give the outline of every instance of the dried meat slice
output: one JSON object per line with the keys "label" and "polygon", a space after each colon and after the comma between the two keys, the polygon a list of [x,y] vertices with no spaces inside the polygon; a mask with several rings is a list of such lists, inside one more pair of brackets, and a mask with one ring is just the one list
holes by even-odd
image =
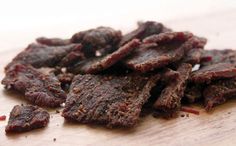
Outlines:
{"label": "dried meat slice", "polygon": [[71,44],[70,40],[68,39],[53,38],[40,37],[36,39],[37,43],[38,43],[49,46],[62,46]]}
{"label": "dried meat slice", "polygon": [[173,70],[169,68],[164,68],[162,72],[161,73],[161,78],[162,76],[161,80],[163,83],[167,83],[171,82],[180,76],[179,72]]}
{"label": "dried meat slice", "polygon": [[97,27],[99,28],[91,29],[83,31],[77,33],[72,36],[71,41],[73,43],[82,43],[83,47],[83,51],[87,57],[90,57],[95,56],[96,51],[101,51],[100,53],[103,55],[110,53],[117,49],[118,43],[120,42],[122,35],[121,36],[121,31],[115,30],[109,27]]}
{"label": "dried meat slice", "polygon": [[110,67],[122,59],[126,56],[130,54],[132,51],[138,47],[140,43],[139,40],[135,39],[122,46],[119,49],[112,53],[101,57],[90,58],[80,62],[69,68],[67,69],[71,72],[76,73],[88,73],[92,74],[97,73]]}
{"label": "dried meat slice", "polygon": [[167,117],[171,117],[172,116],[180,109],[181,105],[181,100],[184,95],[184,92],[186,87],[186,83],[189,76],[191,72],[192,68],[193,67],[189,64],[186,64],[184,63],[180,65],[177,70],[179,73],[179,77],[174,81],[168,83],[170,84],[167,84],[166,88],[164,88],[159,97],[156,101],[153,106],[157,111],[157,112],[161,114],[161,116]]}
{"label": "dried meat slice", "polygon": [[125,34],[122,38],[120,43],[120,47],[121,46],[130,41],[133,39],[140,39],[140,40],[144,39],[144,38],[154,34],[158,34],[162,32],[166,32],[170,31],[170,30],[164,27],[163,24],[156,22],[152,21],[148,21],[146,22],[142,22],[138,23],[138,28],[129,33]]}
{"label": "dried meat slice", "polygon": [[18,62],[24,64],[29,64],[36,68],[45,67],[53,67],[57,65],[61,60],[63,58],[70,52],[78,47],[79,49],[81,46],[81,44],[73,44],[65,46],[56,46],[58,47],[53,46],[49,46],[38,44],[30,44],[27,48],[16,56],[13,60],[6,68],[6,69],[12,65],[10,64],[14,64],[14,62]]}
{"label": "dried meat slice", "polygon": [[148,37],[147,37],[142,41],[147,44],[150,43],[154,43],[161,44],[171,42],[173,41],[184,42],[189,39],[193,37],[193,34],[189,32],[167,32],[163,33],[152,35]]}
{"label": "dried meat slice", "polygon": [[210,65],[220,63],[229,63],[234,65],[235,67],[236,65],[236,51],[229,49],[219,50],[214,49],[210,50],[204,50],[202,54],[201,61],[201,67]]}
{"label": "dried meat slice", "polygon": [[208,112],[210,110],[215,106],[221,104],[223,104],[228,99],[234,97],[236,97],[236,78],[230,78],[232,79],[227,79],[219,80],[214,82],[209,85],[204,89],[203,94],[205,102],[205,108]]}
{"label": "dried meat slice", "polygon": [[72,83],[64,109],[62,115],[65,119],[75,121],[82,123],[94,123],[105,124],[109,127],[121,126],[122,127],[131,127],[137,124],[141,110],[142,106],[146,102],[150,95],[150,91],[160,77],[159,75],[154,75],[150,77],[146,77],[138,75],[117,76],[99,75],[77,75],[74,79]]}
{"label": "dried meat slice", "polygon": [[14,132],[23,132],[44,127],[49,123],[49,117],[50,119],[49,113],[45,110],[36,106],[28,105],[24,106],[16,105],[11,111],[9,119],[8,124],[5,129],[5,130],[7,133]]}
{"label": "dried meat slice", "polygon": [[57,78],[53,75],[52,74],[48,75],[46,75],[40,72],[29,65],[25,65],[17,63],[8,68],[6,71],[6,75],[4,79],[2,80],[2,84],[6,86],[8,90],[9,89],[14,89],[24,94],[26,99],[32,103],[37,105],[51,107],[56,107],[60,106],[60,104],[64,102],[66,98],[66,94],[65,93],[61,88],[60,83]]}
{"label": "dried meat slice", "polygon": [[159,46],[156,46],[142,45],[138,48],[134,50],[132,54],[126,57],[123,61],[125,65],[129,68],[139,72],[146,72],[154,70],[154,69],[163,67],[179,60],[184,56],[184,53],[183,44],[178,42],[172,42],[174,43],[170,43]]}
{"label": "dried meat slice", "polygon": [[236,77],[236,69],[232,64],[226,63],[218,63],[216,64],[205,66],[196,71],[195,71],[191,74],[190,81],[196,83],[209,83],[213,80],[225,78],[229,78]]}

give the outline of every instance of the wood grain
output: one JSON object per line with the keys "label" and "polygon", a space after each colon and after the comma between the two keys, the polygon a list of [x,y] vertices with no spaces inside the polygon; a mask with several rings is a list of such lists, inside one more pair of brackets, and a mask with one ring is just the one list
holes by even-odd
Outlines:
{"label": "wood grain", "polygon": [[[71,145],[86,145],[90,146],[99,145],[119,146],[158,145],[175,145],[179,146],[184,145],[189,145],[193,146],[198,145],[236,145],[236,100],[232,100],[225,104],[216,108],[212,113],[207,113],[198,105],[193,106],[200,111],[200,115],[195,115],[189,114],[189,117],[179,117],[171,120],[157,119],[153,118],[151,115],[140,119],[140,123],[136,128],[130,129],[109,129],[99,126],[95,126],[69,123],[65,122],[63,118],[53,110],[49,110],[51,114],[50,124],[46,128],[20,134],[6,135],[4,130],[7,123],[7,121],[0,121],[0,146],[15,145],[13,146],[22,145],[20,146],[27,145],[37,146],[46,145],[58,145],[62,146]],[[177,30],[190,30],[199,35],[205,36],[209,39],[208,48],[236,48],[235,33],[236,19],[236,10],[232,11],[232,10],[198,17],[180,20],[175,20],[166,22],[167,25]],[[22,95],[15,93],[4,91],[2,84],[0,87],[0,115],[7,115],[7,118],[13,106],[17,104],[26,103],[26,101],[22,99]],[[0,79],[4,78],[3,67],[22,49],[20,48],[12,50],[7,48],[5,49],[1,49],[0,56],[1,60],[0,65]],[[11,48],[11,44],[9,44],[9,48]],[[52,140],[56,137],[56,141]]]}

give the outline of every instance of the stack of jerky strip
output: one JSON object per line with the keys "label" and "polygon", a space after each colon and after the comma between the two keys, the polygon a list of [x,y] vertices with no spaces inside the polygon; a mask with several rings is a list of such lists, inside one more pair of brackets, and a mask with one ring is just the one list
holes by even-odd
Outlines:
{"label": "stack of jerky strip", "polygon": [[[6,66],[5,70],[6,76],[2,82],[6,87],[6,89],[13,89],[22,93],[31,104],[46,107],[58,107],[65,102],[65,106],[61,115],[67,120],[83,123],[105,124],[109,127],[134,127],[138,122],[141,111],[145,103],[149,102],[154,112],[161,116],[167,117],[171,117],[180,111],[182,98],[192,102],[204,97],[207,110],[233,96],[236,92],[235,87],[235,79],[236,73],[234,57],[235,53],[231,50],[217,51],[219,50],[205,51],[203,50],[206,43],[206,39],[197,36],[189,32],[175,32],[160,23],[151,21],[138,23],[138,28],[123,36],[121,31],[115,30],[109,27],[100,27],[79,32],[75,34],[69,39],[49,38],[41,37],[37,39],[37,43],[30,44],[25,50],[20,53]],[[12,122],[8,122],[12,129],[23,125],[14,125],[14,117],[10,117]],[[196,71],[192,72],[192,67],[200,63],[200,69]],[[49,68],[50,71],[45,72],[44,68]]]}

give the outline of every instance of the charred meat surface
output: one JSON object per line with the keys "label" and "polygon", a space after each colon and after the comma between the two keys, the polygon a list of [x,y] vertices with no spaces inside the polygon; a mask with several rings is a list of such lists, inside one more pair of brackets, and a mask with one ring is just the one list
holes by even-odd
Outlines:
{"label": "charred meat surface", "polygon": [[8,124],[5,129],[5,130],[7,133],[14,132],[23,132],[44,127],[49,123],[49,117],[50,119],[49,113],[45,110],[36,106],[27,105],[25,106],[15,105],[11,112],[9,119]]}
{"label": "charred meat surface", "polygon": [[165,87],[161,93],[161,94],[154,104],[153,106],[161,115],[162,116],[167,117],[171,117],[180,109],[181,105],[181,100],[184,95],[184,92],[186,87],[186,83],[192,69],[192,67],[190,64],[186,64],[184,63],[180,65],[177,70],[179,72],[179,76],[175,81],[169,82],[166,87]]}
{"label": "charred meat surface", "polygon": [[61,60],[64,57],[70,52],[76,48],[82,46],[79,44],[74,44],[63,46],[50,46],[39,44],[30,44],[27,48],[16,56],[13,60],[6,68],[6,69],[13,64],[15,63],[13,62],[18,62],[24,64],[32,65],[32,66],[37,68],[44,67],[53,67],[57,65]]}
{"label": "charred meat surface", "polygon": [[209,83],[213,80],[225,78],[229,78],[236,77],[236,69],[232,64],[226,63],[220,63],[216,64],[205,66],[196,71],[195,71],[191,74],[190,81],[196,83]]}
{"label": "charred meat surface", "polygon": [[170,31],[170,30],[165,28],[163,25],[163,24],[157,22],[151,21],[146,21],[148,22],[144,22],[138,23],[138,28],[129,33],[125,34],[122,38],[120,44],[121,46],[135,38],[138,39],[142,40],[143,39],[149,36],[154,34],[158,34],[162,32]]}
{"label": "charred meat surface", "polygon": [[109,127],[119,126],[124,127],[131,127],[137,124],[142,106],[146,102],[150,95],[150,91],[156,83],[159,78],[159,75],[155,75],[150,77],[145,77],[137,75],[118,76],[86,75],[77,75],[74,79],[71,86],[70,90],[62,116],[69,120],[76,121],[82,123],[94,123],[105,124]]}
{"label": "charred meat surface", "polygon": [[128,55],[135,49],[140,45],[139,40],[135,39],[122,46],[119,49],[112,53],[101,57],[96,57],[82,61],[68,69],[70,71],[74,73],[88,73],[92,74],[97,73],[110,67]]}
{"label": "charred meat surface", "polygon": [[118,44],[120,41],[122,36],[121,31],[115,30],[109,27],[98,27],[98,28],[86,30],[87,31],[81,31],[77,33],[72,36],[71,41],[73,43],[82,43],[83,47],[83,51],[87,57],[95,56],[96,52],[97,51],[101,51],[100,53],[104,55],[108,53],[110,53],[117,49]]}
{"label": "charred meat surface", "polygon": [[31,67],[33,66],[16,63],[8,68],[6,71],[6,75],[4,79],[2,80],[2,84],[5,85],[7,89],[11,88],[23,93],[24,94],[26,99],[32,103],[37,105],[51,107],[56,107],[60,106],[60,104],[64,102],[66,98],[66,94],[65,93],[61,88],[60,83],[57,78],[53,75],[52,74],[48,75],[46,75]]}
{"label": "charred meat surface", "polygon": [[37,43],[49,46],[62,46],[71,44],[70,40],[68,39],[53,38],[40,37],[36,39]]}
{"label": "charred meat surface", "polygon": [[208,112],[210,110],[215,106],[223,103],[228,99],[234,97],[236,97],[236,78],[233,78],[229,79],[224,79],[216,81],[207,86],[204,90],[203,94],[205,102],[205,108]]}

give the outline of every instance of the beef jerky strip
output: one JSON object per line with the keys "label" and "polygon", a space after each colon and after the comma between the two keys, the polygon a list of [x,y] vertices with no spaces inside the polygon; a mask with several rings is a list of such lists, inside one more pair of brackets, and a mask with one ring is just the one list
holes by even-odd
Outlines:
{"label": "beef jerky strip", "polygon": [[220,63],[216,64],[205,66],[196,71],[195,71],[191,74],[190,81],[196,83],[209,83],[213,80],[225,78],[229,78],[236,77],[236,69],[232,64],[226,63]]}
{"label": "beef jerky strip", "polygon": [[177,70],[179,73],[179,77],[174,81],[169,83],[164,89],[161,93],[161,94],[154,104],[153,106],[162,116],[166,117],[170,117],[172,116],[180,109],[181,105],[181,100],[184,95],[185,88],[186,86],[186,82],[189,76],[192,69],[192,67],[190,64],[186,64],[184,63],[180,65]]}
{"label": "beef jerky strip", "polygon": [[234,97],[236,97],[236,78],[232,78],[230,79],[224,79],[216,81],[207,86],[204,90],[203,94],[205,102],[205,108],[208,112],[210,110],[215,106],[221,104],[222,104],[228,99]]}
{"label": "beef jerky strip", "polygon": [[210,65],[220,63],[230,63],[236,66],[236,53],[235,51],[230,49],[220,50],[213,49],[211,50],[205,50],[202,52],[201,63],[201,67]]}
{"label": "beef jerky strip", "polygon": [[164,68],[162,72],[161,73],[161,78],[162,76],[161,81],[164,83],[168,83],[174,80],[179,77],[180,74],[178,74],[180,73],[169,68]]}
{"label": "beef jerky strip", "polygon": [[17,63],[16,63],[6,70],[6,75],[4,79],[2,80],[2,84],[6,86],[8,90],[9,89],[11,88],[23,93],[24,93],[26,99],[32,103],[37,105],[51,107],[56,107],[60,106],[60,104],[64,102],[66,98],[66,94],[65,93],[61,88],[60,83],[57,78],[53,75],[52,74],[48,75],[46,75],[40,72],[29,65],[25,65]]}
{"label": "beef jerky strip", "polygon": [[37,43],[38,43],[49,46],[62,46],[71,44],[70,40],[68,39],[53,38],[40,37],[36,39]]}
{"label": "beef jerky strip", "polygon": [[126,127],[131,127],[135,125],[138,121],[142,106],[146,102],[150,95],[150,91],[160,77],[156,75],[149,77],[145,77],[137,75],[118,76],[94,75],[90,75],[77,75],[74,79],[72,83],[68,97],[63,111],[62,116],[69,120],[76,121],[82,123],[94,123],[105,124],[109,127],[119,126]]}
{"label": "beef jerky strip", "polygon": [[29,105],[25,106],[15,105],[10,114],[8,124],[5,129],[5,130],[7,133],[14,132],[23,132],[28,131],[39,128],[46,127],[49,122],[49,117],[50,119],[49,113],[45,110],[36,106],[33,106]]}
{"label": "beef jerky strip", "polygon": [[134,39],[118,49],[114,52],[110,54],[100,57],[93,58],[82,61],[68,69],[70,71],[74,73],[97,73],[110,67],[123,58],[128,55],[135,49],[137,48],[140,43],[139,44],[139,40],[135,39]]}
{"label": "beef jerky strip", "polygon": [[63,58],[62,59],[58,64],[58,66],[62,67],[66,67],[71,66],[80,61],[84,60],[86,58],[84,52],[82,52],[82,50],[83,46],[80,44],[79,43],[78,47],[75,48],[70,52]]}
{"label": "beef jerky strip", "polygon": [[27,48],[16,56],[13,60],[6,68],[6,69],[13,64],[15,63],[13,62],[19,62],[25,64],[29,64],[37,68],[44,67],[53,67],[57,65],[61,60],[64,57],[70,52],[76,48],[79,47],[80,49],[81,45],[79,44],[73,44],[65,46],[59,46],[55,47],[53,46],[49,46],[38,44],[30,44]]}
{"label": "beef jerky strip", "polygon": [[154,34],[158,34],[164,32],[171,31],[167,29],[163,26],[163,24],[157,22],[151,21],[146,21],[148,22],[144,22],[138,23],[138,28],[129,33],[125,34],[122,38],[120,43],[120,47],[121,46],[130,41],[131,41],[131,40],[136,38],[141,40],[149,36]]}
{"label": "beef jerky strip", "polygon": [[95,29],[91,29],[84,31],[82,31],[77,33],[72,36],[71,41],[73,43],[82,43],[84,47],[83,46],[83,51],[87,57],[90,57],[95,56],[96,51],[99,50],[102,55],[113,52],[116,48],[117,50],[117,46],[121,39],[121,31],[118,31],[113,29],[109,27],[99,27]]}
{"label": "beef jerky strip", "polygon": [[185,57],[184,57],[182,62],[189,63],[192,65],[199,64],[201,60],[201,55],[203,50],[199,48],[195,48],[190,50],[185,54]]}
{"label": "beef jerky strip", "polygon": [[[168,42],[170,43],[160,44],[156,46],[150,46],[147,44],[142,45],[123,61],[126,66],[136,71],[142,72],[146,72],[154,70],[154,69],[163,67],[170,64],[178,61],[181,60],[185,53],[185,50],[189,50],[193,46],[193,42],[196,43],[188,38],[192,35],[188,33],[184,33],[178,32],[182,34],[177,36],[178,33],[173,33],[176,34],[172,36],[173,32],[171,33],[165,33],[165,35],[171,35],[171,39],[173,39],[173,41],[168,40],[170,41]],[[174,41],[176,40],[180,40],[175,37],[177,37],[181,36],[181,37],[181,41]],[[183,37],[182,35],[186,35],[186,37]],[[183,40],[186,39],[184,43]]]}

